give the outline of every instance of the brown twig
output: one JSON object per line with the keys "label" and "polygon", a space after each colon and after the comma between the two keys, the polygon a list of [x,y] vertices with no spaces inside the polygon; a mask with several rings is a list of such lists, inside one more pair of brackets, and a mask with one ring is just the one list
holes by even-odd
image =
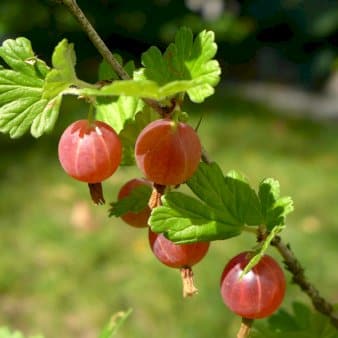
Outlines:
{"label": "brown twig", "polygon": [[77,20],[82,28],[89,38],[93,44],[102,56],[113,68],[121,79],[126,80],[130,79],[130,77],[126,71],[125,71],[121,65],[112,54],[104,42],[93,27],[81,9],[77,4],[76,0],[60,0],[61,3],[64,4]]}
{"label": "brown twig", "polygon": [[308,281],[305,275],[304,269],[296,257],[291,249],[289,244],[284,244],[280,236],[276,236],[270,245],[274,245],[284,259],[284,263],[288,271],[290,271],[292,275],[292,281],[300,287],[302,291],[306,293],[310,298],[316,310],[326,316],[330,318],[331,323],[338,329],[338,315],[334,311],[333,305],[331,304],[325,299],[320,295],[318,289]]}
{"label": "brown twig", "polygon": [[[76,0],[58,0],[63,4],[64,4],[77,20],[84,31],[87,35],[90,40],[99,52],[103,58],[115,71],[119,77],[123,80],[129,80],[131,79],[128,73],[124,69],[123,67],[113,55],[105,43],[96,31],[87,18],[81,9],[77,4]],[[144,98],[143,101],[162,116],[162,117],[166,117],[169,112],[156,101],[151,99]]]}
{"label": "brown twig", "polygon": [[237,338],[245,338],[249,337],[251,331],[252,323],[253,325],[253,321],[252,319],[244,318],[243,316],[240,328],[237,334]]}

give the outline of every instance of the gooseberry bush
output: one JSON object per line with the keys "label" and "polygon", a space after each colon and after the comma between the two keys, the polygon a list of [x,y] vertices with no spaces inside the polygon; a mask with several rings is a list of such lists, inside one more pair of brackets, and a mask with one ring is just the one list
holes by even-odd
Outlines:
{"label": "gooseberry bush", "polygon": [[[282,241],[281,232],[286,228],[286,217],[293,209],[292,198],[280,196],[279,182],[272,178],[264,178],[255,191],[244,175],[234,170],[224,173],[218,164],[211,160],[203,147],[197,129],[189,123],[189,114],[183,109],[186,99],[197,105],[212,95],[220,79],[221,69],[215,57],[217,48],[213,31],[204,31],[194,36],[189,28],[183,27],[177,31],[174,40],[163,53],[154,45],[141,55],[141,67],[136,69],[133,62],[123,63],[121,57],[110,52],[81,11],[74,0],[63,0],[63,4],[73,13],[103,58],[96,83],[88,83],[78,78],[75,71],[76,57],[73,44],[64,39],[55,47],[50,66],[36,56],[28,39],[21,37],[4,41],[0,49],[0,54],[5,66],[0,68],[0,131],[15,139],[29,132],[36,138],[52,131],[58,118],[62,100],[65,95],[72,95],[88,103],[88,115],[70,125],[63,133],[59,141],[58,154],[61,166],[69,176],[88,185],[91,198],[95,204],[105,204],[103,184],[121,166],[137,165],[141,176],[132,178],[121,186],[116,201],[110,201],[109,217],[120,217],[129,225],[147,233],[150,248],[158,260],[166,266],[180,270],[183,283],[183,296],[191,296],[197,293],[193,278],[192,266],[198,263],[212,248],[211,242],[238,237],[245,232],[253,233],[253,245],[226,263],[220,282],[220,296],[231,311],[243,319],[238,334],[238,338],[251,335],[257,337],[337,337],[338,321],[332,305],[320,296],[318,291],[305,277],[303,268],[289,246]],[[284,266],[292,275],[292,279],[311,299],[316,311],[312,312],[307,306],[295,302],[292,314],[282,310],[276,313],[287,293],[286,280],[281,264],[266,253],[271,247],[275,247],[282,257]],[[116,324],[105,327],[100,338],[110,338],[116,331]],[[266,325],[256,325],[250,330],[254,320],[272,316]],[[290,321],[303,323],[307,317],[306,325],[290,326]],[[186,186],[190,192],[182,191],[181,186]],[[120,321],[124,320],[128,314],[123,314]]]}

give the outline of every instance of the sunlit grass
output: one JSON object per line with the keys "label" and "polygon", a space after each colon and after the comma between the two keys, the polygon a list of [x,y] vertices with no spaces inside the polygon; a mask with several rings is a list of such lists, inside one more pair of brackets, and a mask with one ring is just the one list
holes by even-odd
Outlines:
{"label": "sunlit grass", "polygon": [[[112,313],[133,307],[133,313],[119,332],[119,337],[134,338],[157,337],[174,338],[233,337],[240,321],[225,308],[219,294],[219,278],[224,265],[233,255],[254,245],[255,239],[247,234],[227,241],[213,243],[208,256],[195,269],[196,283],[200,290],[200,294],[192,299],[182,300],[179,272],[165,267],[155,260],[148,247],[146,231],[130,228],[119,221],[107,218],[107,207],[96,207],[90,203],[86,185],[72,180],[63,173],[57,159],[57,138],[67,121],[62,121],[52,136],[45,136],[37,141],[29,139],[10,141],[1,135],[0,190],[0,323],[29,333],[40,332],[49,338],[94,337]],[[242,171],[255,187],[264,177],[274,177],[280,181],[282,195],[291,195],[295,203],[295,210],[288,220],[288,226],[283,235],[307,268],[306,272],[323,293],[334,302],[338,301],[337,285],[338,273],[335,267],[337,258],[338,214],[338,173],[338,127],[333,124],[317,124],[284,117],[260,105],[220,95],[214,100],[197,108],[206,112],[199,132],[210,157],[219,163],[225,172],[234,169]],[[104,184],[106,200],[114,200],[119,187],[128,179],[139,174],[136,168],[122,168]],[[308,302],[295,286],[289,286],[285,306],[295,299]],[[200,113],[193,107],[192,124],[196,123]],[[75,119],[75,114],[69,114],[67,120]],[[269,253],[280,259],[272,248]]]}

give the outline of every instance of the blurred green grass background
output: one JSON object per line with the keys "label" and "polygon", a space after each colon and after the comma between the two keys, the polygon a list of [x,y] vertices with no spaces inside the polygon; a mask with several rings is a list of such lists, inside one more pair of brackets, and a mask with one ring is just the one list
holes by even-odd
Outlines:
{"label": "blurred green grass background", "polygon": [[[219,292],[219,278],[225,264],[234,255],[255,245],[253,235],[245,234],[231,240],[214,242],[206,258],[194,268],[195,280],[200,294],[190,299],[182,299],[179,272],[161,265],[153,256],[148,246],[146,230],[130,228],[118,219],[107,217],[107,206],[93,206],[89,198],[86,185],[71,179],[62,171],[57,158],[57,142],[62,131],[69,122],[84,115],[85,108],[73,99],[66,98],[56,130],[52,135],[35,140],[28,137],[18,140],[9,140],[6,136],[0,135],[0,240],[0,325],[7,325],[27,333],[41,333],[50,338],[94,338],[113,313],[130,308],[134,311],[117,335],[122,338],[143,338],[148,337],[182,338],[233,337],[239,326],[239,319],[229,312],[222,303]],[[195,125],[201,113],[205,114],[200,130],[201,139],[211,158],[218,162],[224,171],[235,169],[244,173],[255,187],[264,177],[274,177],[280,181],[282,195],[290,195],[294,198],[295,210],[290,216],[283,237],[291,246],[305,267],[308,278],[319,287],[322,294],[333,302],[338,302],[338,271],[335,267],[337,259],[338,216],[338,155],[338,127],[335,123],[315,122],[287,117],[281,112],[273,111],[263,105],[230,95],[220,88],[215,96],[202,105],[185,107],[191,114],[191,123]],[[106,201],[115,200],[118,189],[127,180],[140,174],[136,168],[120,168],[116,174],[104,183]],[[287,308],[294,299],[310,303],[295,285],[289,284],[283,306]],[[268,253],[281,260],[272,247]]]}

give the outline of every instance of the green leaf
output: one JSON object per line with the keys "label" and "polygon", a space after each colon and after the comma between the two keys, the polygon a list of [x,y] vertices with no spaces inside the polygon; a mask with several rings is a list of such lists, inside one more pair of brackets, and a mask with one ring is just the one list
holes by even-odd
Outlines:
{"label": "green leaf", "polygon": [[[217,61],[212,59],[215,55],[218,47],[214,41],[214,33],[211,31],[202,31],[194,40],[192,32],[189,28],[183,27],[176,33],[175,42],[170,44],[163,55],[158,48],[152,47],[142,55],[142,63],[144,67],[143,73],[144,79],[155,81],[161,87],[173,81],[181,80],[185,82],[186,87],[183,91],[187,91],[190,99],[194,102],[201,102],[207,97],[213,94],[214,90],[213,87],[219,82],[220,76],[220,67]],[[172,95],[177,94],[177,92],[170,94]],[[179,86],[175,87],[178,90]]]}
{"label": "green leaf", "polygon": [[96,106],[96,118],[108,124],[119,134],[123,128],[128,120],[133,120],[138,112],[141,111],[144,106],[143,101],[135,97],[129,96],[120,96],[117,100],[107,99],[98,99]]}
{"label": "green leaf", "polygon": [[48,99],[53,98],[68,88],[73,84],[78,82],[75,71],[76,58],[73,44],[69,44],[67,40],[63,39],[56,47],[52,56],[52,62],[53,68],[46,77],[45,82],[44,88],[43,97]]}
{"label": "green leaf", "polygon": [[[128,96],[132,96],[140,98],[147,98],[161,101],[169,97],[188,90],[191,88],[203,85],[203,81],[201,79],[172,81],[160,87],[155,81],[138,79],[139,80],[125,80],[115,81],[101,88],[102,89],[88,88],[80,89],[78,94],[88,96],[118,96],[123,95]],[[201,100],[196,102],[203,102]]]}
{"label": "green leaf", "polygon": [[164,232],[167,237],[174,242],[179,243],[186,243],[200,241],[209,241],[219,239],[225,239],[239,235],[242,229],[239,225],[227,223],[225,216],[221,210],[217,211],[207,207],[200,201],[194,198],[178,192],[170,192],[162,199],[163,205],[154,209],[149,220],[152,230],[156,232]]}
{"label": "green leaf", "polygon": [[46,64],[35,56],[29,40],[21,37],[14,40],[6,40],[0,48],[0,56],[7,64],[12,69],[0,68],[0,132],[7,133],[14,139],[21,136],[30,129],[31,133],[34,137],[38,137],[52,129],[57,119],[62,97],[59,92],[48,98],[43,98],[44,88],[44,78],[51,72]]}
{"label": "green leaf", "polygon": [[28,78],[38,78],[43,80],[48,72],[50,68],[44,62],[36,57],[32,49],[31,44],[29,40],[23,37],[20,37],[14,40],[12,39],[5,40],[0,48],[0,56],[6,63],[9,67],[15,71],[24,75]]}
{"label": "green leaf", "polygon": [[123,312],[119,312],[112,316],[111,320],[110,321],[102,331],[99,336],[99,338],[110,338],[116,335],[116,334],[118,330],[123,324],[133,311],[130,309],[127,311]]}
{"label": "green leaf", "polygon": [[198,170],[194,175],[187,183],[191,190],[208,205],[216,210],[223,209],[227,212],[230,223],[235,224],[241,224],[254,225],[261,224],[263,219],[260,210],[260,206],[258,198],[254,190],[252,189],[244,176],[234,171],[229,172],[226,177],[224,177],[222,171],[216,163],[209,164],[201,163]]}
{"label": "green leaf", "polygon": [[[225,178],[217,163],[206,164],[202,162],[192,178],[188,180],[187,184],[196,197],[188,196],[179,192],[168,192],[163,199],[163,205],[153,209],[150,219],[150,225],[153,231],[165,233],[168,238],[174,242],[183,243],[208,240],[226,239],[240,234],[246,226],[264,226],[265,216],[262,211],[266,211],[266,206],[270,205],[266,194],[262,194],[262,203],[255,191],[251,188],[246,178],[242,175],[234,171],[229,172]],[[250,266],[255,265],[266,250],[274,236],[283,229],[284,223],[271,227],[274,222],[270,222],[269,233],[268,237],[261,245]],[[275,180],[264,180],[265,184],[270,187],[267,191],[272,191],[276,184]],[[278,202],[278,211],[282,204]],[[281,213],[287,215],[284,209]],[[287,210],[289,204],[285,206]]]}
{"label": "green leaf", "polygon": [[119,217],[124,214],[128,212],[132,212],[136,213],[141,211],[147,207],[148,203],[152,190],[150,186],[144,185],[140,185],[135,188],[125,197],[115,202],[111,203],[111,207],[109,211],[109,217],[114,216]]}
{"label": "green leaf", "polygon": [[276,226],[271,230],[269,234],[265,239],[260,245],[259,250],[256,251],[254,256],[252,257],[247,265],[243,271],[241,275],[241,277],[243,276],[251,270],[260,260],[264,255],[268,249],[272,240],[274,239],[276,235],[280,233],[284,228],[285,226],[283,225],[279,225],[281,226]]}
{"label": "green leaf", "polygon": [[285,224],[285,219],[288,214],[293,211],[293,202],[291,197],[280,197],[280,189],[279,182],[271,178],[267,178],[261,182],[258,193],[260,200],[261,204],[261,208],[264,219],[263,224],[265,224],[269,232],[274,226],[283,225]]}
{"label": "green leaf", "polygon": [[279,310],[276,314],[272,315],[266,322],[259,321],[255,321],[252,336],[256,338],[285,338],[283,337],[292,338],[338,338],[338,331],[330,322],[329,318],[317,312],[312,311],[309,307],[304,304],[295,301],[292,305],[292,313],[288,312],[283,309]]}
{"label": "green leaf", "polygon": [[[210,164],[201,163],[198,169],[192,178],[186,183],[192,191],[199,199],[176,192],[166,194],[163,200],[163,205],[154,209],[150,218],[150,224],[153,231],[158,232],[164,232],[170,240],[180,243],[199,241],[224,239],[239,235],[247,221],[258,218],[260,220],[259,207],[259,203],[258,199],[244,180],[242,176],[233,172],[225,178],[217,164],[214,163]],[[252,210],[243,210],[249,206],[253,206]]]}
{"label": "green leaf", "polygon": [[[122,95],[153,99],[160,101],[186,91],[193,102],[202,102],[207,97],[214,93],[214,87],[219,82],[220,76],[220,67],[217,61],[212,59],[215,55],[217,47],[214,41],[214,33],[210,31],[202,31],[194,40],[191,30],[187,28],[181,28],[176,35],[175,42],[169,45],[164,54],[156,47],[152,47],[142,55],[142,61],[144,68],[134,72],[133,80],[121,81],[116,81],[99,89],[84,89],[79,92],[83,95],[102,96],[117,96]],[[103,64],[100,77],[115,79],[114,72]]]}
{"label": "green leaf", "polygon": [[227,187],[228,192],[225,194],[224,198],[228,199],[227,204],[230,210],[237,218],[242,223],[248,225],[257,225],[261,224],[262,220],[262,213],[261,215],[259,200],[255,191],[250,186],[246,178],[241,174],[235,171],[230,171],[225,178],[225,183]]}

